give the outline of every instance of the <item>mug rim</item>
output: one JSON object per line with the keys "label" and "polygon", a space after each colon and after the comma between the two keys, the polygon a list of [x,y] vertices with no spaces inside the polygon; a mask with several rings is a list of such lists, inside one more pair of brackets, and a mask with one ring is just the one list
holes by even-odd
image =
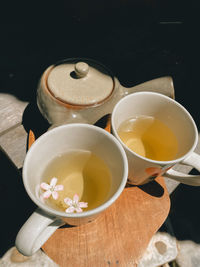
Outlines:
{"label": "mug rim", "polygon": [[[97,214],[103,211],[109,207],[113,203],[114,203],[121,194],[127,182],[128,176],[128,162],[127,157],[122,145],[120,143],[114,136],[105,130],[97,126],[88,124],[80,123],[74,123],[68,124],[58,126],[46,132],[39,137],[32,145],[28,151],[25,158],[22,171],[23,184],[27,193],[31,199],[36,205],[49,214],[53,215],[57,217],[70,218],[79,218],[92,216]],[[78,128],[76,127],[83,128],[89,128],[99,132],[105,135],[117,146],[119,151],[121,154],[123,161],[124,168],[123,171],[123,176],[119,185],[117,189],[113,195],[104,203],[97,207],[93,209],[79,213],[68,213],[64,212],[52,209],[54,208],[49,207],[40,201],[32,192],[29,188],[28,183],[27,165],[30,157],[31,157],[32,153],[42,142],[45,138],[55,132],[70,128]]]}
{"label": "mug rim", "polygon": [[[141,158],[141,159],[154,164],[163,165],[174,165],[179,162],[180,162],[190,155],[193,152],[197,145],[198,141],[198,132],[196,124],[193,118],[187,109],[182,105],[174,99],[160,93],[147,91],[142,91],[144,92],[138,92],[125,96],[121,99],[118,102],[115,106],[111,115],[111,124],[112,130],[114,134],[120,142],[124,148],[125,149],[135,156]],[[173,160],[163,161],[159,161],[144,157],[138,154],[126,146],[121,139],[118,134],[115,126],[113,126],[114,124],[114,119],[115,113],[118,108],[119,105],[124,101],[129,98],[137,96],[138,95],[156,95],[162,98],[164,98],[176,105],[183,110],[188,117],[192,123],[194,129],[195,135],[195,139],[192,146],[191,147],[184,155]]]}

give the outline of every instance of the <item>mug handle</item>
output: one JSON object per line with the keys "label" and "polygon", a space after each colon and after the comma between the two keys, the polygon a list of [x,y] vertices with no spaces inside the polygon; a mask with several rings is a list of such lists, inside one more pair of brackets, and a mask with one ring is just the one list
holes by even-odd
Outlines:
{"label": "mug handle", "polygon": [[32,256],[35,252],[41,248],[41,247],[56,230],[59,227],[64,224],[65,224],[62,220],[54,216],[49,215],[39,208],[28,218],[28,219],[22,227],[18,233],[16,238],[15,245],[19,252],[26,256]]}
{"label": "mug handle", "polygon": [[[184,184],[195,186],[200,186],[200,175],[192,175],[186,174],[170,169],[164,175],[164,177],[166,177],[180,182]],[[192,167],[196,169],[200,172],[200,155],[194,152],[180,163],[191,166]]]}

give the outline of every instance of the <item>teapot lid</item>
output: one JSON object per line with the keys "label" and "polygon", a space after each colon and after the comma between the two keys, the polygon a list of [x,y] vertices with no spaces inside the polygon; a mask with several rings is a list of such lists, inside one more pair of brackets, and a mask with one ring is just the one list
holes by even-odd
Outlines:
{"label": "teapot lid", "polygon": [[103,66],[95,61],[91,60],[78,61],[77,59],[72,59],[64,61],[59,64],[55,65],[50,72],[47,79],[47,85],[49,90],[53,95],[53,96],[62,101],[75,105],[93,105],[101,102],[110,96],[114,88],[114,83],[112,77],[107,69]]}

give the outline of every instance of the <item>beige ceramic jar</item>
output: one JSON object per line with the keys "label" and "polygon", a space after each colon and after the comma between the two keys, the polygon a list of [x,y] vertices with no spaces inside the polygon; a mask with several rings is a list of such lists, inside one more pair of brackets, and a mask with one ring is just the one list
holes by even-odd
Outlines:
{"label": "beige ceramic jar", "polygon": [[102,64],[90,59],[77,59],[79,58],[65,60],[57,64],[49,66],[42,75],[37,90],[37,104],[42,114],[48,121],[52,125],[59,125],[68,123],[79,122],[93,124],[105,115],[112,113],[112,111],[116,103],[123,97],[128,94],[140,91],[155,91],[174,98],[174,89],[171,77],[163,77],[146,82],[130,88],[123,87],[115,76],[104,66]]}

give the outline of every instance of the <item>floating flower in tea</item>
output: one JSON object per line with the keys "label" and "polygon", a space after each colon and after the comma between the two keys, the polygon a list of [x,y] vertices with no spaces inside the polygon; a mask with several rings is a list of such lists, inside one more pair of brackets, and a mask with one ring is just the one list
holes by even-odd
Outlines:
{"label": "floating flower in tea", "polygon": [[84,202],[79,202],[79,197],[76,193],[73,198],[73,200],[69,198],[68,197],[64,199],[64,201],[69,207],[64,211],[67,213],[72,213],[76,211],[78,213],[79,213],[83,211],[82,208],[86,208],[88,207],[88,203]]}
{"label": "floating flower in tea", "polygon": [[[61,191],[65,188],[64,187],[63,185],[56,185],[58,180],[56,177],[53,177],[50,182],[50,184],[48,184],[44,182],[40,184],[41,189],[45,190],[46,191],[42,194],[42,198],[44,199],[48,199],[52,194],[53,199],[56,200],[57,200],[59,196],[57,191]],[[86,202],[79,202],[79,198],[78,194],[75,194],[73,198],[74,199],[71,199],[68,197],[65,198],[64,201],[67,206],[70,206],[64,211],[67,213],[72,213],[76,211],[78,213],[83,212],[82,208],[86,208],[88,207],[88,203]]]}
{"label": "floating flower in tea", "polygon": [[46,191],[42,194],[43,198],[47,199],[48,198],[52,195],[53,199],[58,199],[58,192],[56,191],[62,191],[64,189],[63,185],[55,185],[57,184],[57,180],[59,180],[55,177],[53,177],[50,182],[50,185],[46,183],[45,182],[41,183],[40,187],[44,190]]}

